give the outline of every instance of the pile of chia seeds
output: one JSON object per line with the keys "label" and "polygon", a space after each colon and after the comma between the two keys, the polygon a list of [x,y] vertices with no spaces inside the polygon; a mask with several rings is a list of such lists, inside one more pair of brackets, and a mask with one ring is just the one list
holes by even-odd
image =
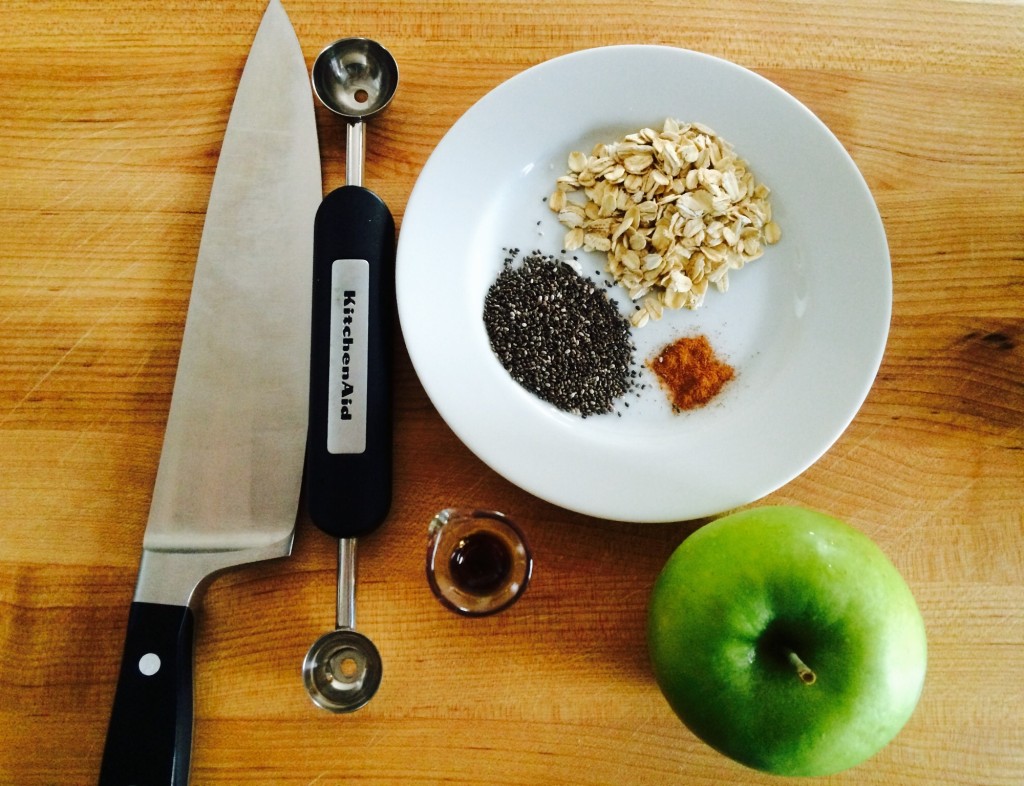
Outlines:
{"label": "pile of chia seeds", "polygon": [[503,268],[485,297],[483,317],[492,348],[499,360],[515,381],[542,399],[565,411],[586,416],[613,412],[615,401],[629,391],[636,376],[630,325],[607,294],[561,259],[535,251],[517,262],[518,249],[511,249],[505,260]]}

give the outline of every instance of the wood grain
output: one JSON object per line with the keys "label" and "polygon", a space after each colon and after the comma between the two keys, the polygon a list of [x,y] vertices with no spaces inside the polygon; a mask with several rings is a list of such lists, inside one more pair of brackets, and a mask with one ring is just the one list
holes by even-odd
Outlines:
{"label": "wood grain", "polygon": [[[334,2],[286,0],[308,62],[334,37],[367,34],[387,44],[401,64],[402,84],[394,105],[373,125],[366,175],[400,221],[419,170],[451,124],[488,90],[529,66],[571,50],[614,43],[657,43],[703,50],[754,69],[792,93],[829,125],[862,170],[881,212],[893,256],[894,306],[889,344],[876,382],[855,421],[820,462],[765,500],[824,509],[864,530],[893,558],[918,597],[929,633],[930,671],[919,708],[897,740],[866,764],[820,783],[1009,786],[1024,783],[1024,308],[1024,6],[1013,2],[926,0],[618,2]],[[218,1],[7,0],[0,30],[0,565],[0,784],[35,786],[95,783],[179,349],[206,201],[237,80],[263,9],[263,0]],[[664,559],[700,522],[648,526],[608,523],[559,510],[514,487],[477,460],[438,418],[401,348],[396,354],[396,493],[390,521],[360,547],[360,624],[384,652],[386,675],[379,696],[357,715],[335,718],[313,708],[302,689],[299,669],[306,646],[333,621],[334,545],[302,519],[291,559],[225,574],[208,591],[198,629],[194,784],[661,784],[780,783],[737,766],[697,741],[671,714],[650,677],[644,640],[646,596]],[[497,617],[468,621],[446,612],[430,595],[423,573],[426,522],[447,504],[505,509],[525,526],[537,559],[535,580],[523,601]],[[344,180],[344,128],[318,109],[325,189]]]}

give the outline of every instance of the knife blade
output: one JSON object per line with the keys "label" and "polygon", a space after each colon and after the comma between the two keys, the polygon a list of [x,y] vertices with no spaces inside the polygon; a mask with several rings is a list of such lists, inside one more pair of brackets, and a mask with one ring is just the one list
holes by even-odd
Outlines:
{"label": "knife blade", "polygon": [[100,786],[183,786],[188,783],[192,726],[192,672],[194,616],[207,580],[227,567],[290,555],[301,487],[307,426],[313,221],[322,193],[315,115],[304,55],[280,0],[269,0],[241,76],[223,140],[202,234],[168,420],[145,534],[136,588],[129,613],[124,650],[99,777]]}

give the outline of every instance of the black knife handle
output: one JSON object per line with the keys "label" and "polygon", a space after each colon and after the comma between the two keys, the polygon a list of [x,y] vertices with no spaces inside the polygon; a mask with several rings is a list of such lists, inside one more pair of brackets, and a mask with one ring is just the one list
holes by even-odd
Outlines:
{"label": "black knife handle", "polygon": [[193,720],[193,687],[192,683],[194,620],[192,610],[186,607],[140,602],[132,602],[130,610],[124,650],[99,777],[99,786],[188,786]]}
{"label": "black knife handle", "polygon": [[337,538],[353,538],[367,534],[385,521],[392,500],[392,355],[395,296],[394,275],[395,223],[382,199],[360,186],[344,186],[326,195],[315,217],[314,241],[309,427],[306,462],[306,499],[311,518],[319,528]]}

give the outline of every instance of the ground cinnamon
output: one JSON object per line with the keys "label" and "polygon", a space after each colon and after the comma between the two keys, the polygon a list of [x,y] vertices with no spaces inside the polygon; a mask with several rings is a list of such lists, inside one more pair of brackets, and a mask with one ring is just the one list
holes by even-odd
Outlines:
{"label": "ground cinnamon", "polygon": [[699,408],[710,402],[735,375],[734,368],[718,359],[706,336],[700,335],[695,337],[683,337],[662,349],[658,355],[647,361],[647,365],[658,376],[659,380],[668,393],[674,410],[679,411]]}

